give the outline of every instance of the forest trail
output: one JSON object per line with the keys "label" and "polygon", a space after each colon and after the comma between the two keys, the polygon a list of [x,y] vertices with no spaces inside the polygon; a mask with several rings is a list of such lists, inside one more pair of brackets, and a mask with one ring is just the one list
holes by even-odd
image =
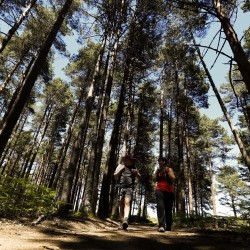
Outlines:
{"label": "forest trail", "polygon": [[175,250],[183,249],[187,250],[192,249],[198,250],[227,249],[249,249],[250,235],[227,232],[212,231],[200,232],[186,228],[184,229],[175,229],[170,232],[161,233],[157,232],[156,225],[144,224],[131,224],[128,231],[123,231],[117,230],[118,222],[107,220],[90,219],[81,222],[56,219],[45,221],[37,225],[33,226],[29,223],[23,223],[11,220],[0,219],[0,250],[56,250],[93,249],[97,250],[108,249],[129,250],[146,249],[150,250],[177,249]]}

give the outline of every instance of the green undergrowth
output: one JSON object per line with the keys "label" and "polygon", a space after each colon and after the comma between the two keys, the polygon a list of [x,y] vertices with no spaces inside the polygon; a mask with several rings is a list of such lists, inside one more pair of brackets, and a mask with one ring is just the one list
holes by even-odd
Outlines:
{"label": "green undergrowth", "polygon": [[55,192],[48,188],[39,185],[32,184],[28,179],[19,178],[5,177],[0,180],[0,215],[3,217],[18,217],[22,216],[31,217],[36,217],[40,215],[45,214],[53,213],[55,209],[56,205],[54,200]]}
{"label": "green undergrowth", "polygon": [[187,217],[176,216],[175,214],[174,219],[174,224],[176,227],[183,228],[194,228],[200,230],[217,230],[230,231],[244,233],[250,233],[250,219],[248,218],[237,218],[233,217],[215,216],[210,216],[206,217],[196,216],[185,218]]}

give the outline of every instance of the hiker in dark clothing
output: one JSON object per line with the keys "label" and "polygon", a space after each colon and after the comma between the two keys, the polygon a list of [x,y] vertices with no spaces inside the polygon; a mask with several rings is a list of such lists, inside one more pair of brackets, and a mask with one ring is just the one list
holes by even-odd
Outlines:
{"label": "hiker in dark clothing", "polygon": [[131,202],[133,197],[133,193],[135,177],[140,177],[140,174],[134,164],[135,159],[133,155],[128,153],[123,158],[123,163],[118,165],[115,171],[114,176],[117,181],[118,188],[121,190],[119,190],[120,196],[121,196],[119,205],[121,224],[119,228],[117,229],[127,230],[128,224],[128,219],[130,211]]}

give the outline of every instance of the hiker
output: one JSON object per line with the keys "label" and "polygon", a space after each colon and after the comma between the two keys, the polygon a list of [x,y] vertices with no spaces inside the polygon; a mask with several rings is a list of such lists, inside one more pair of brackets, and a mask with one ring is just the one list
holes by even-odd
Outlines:
{"label": "hiker", "polygon": [[159,167],[156,170],[153,175],[153,181],[158,183],[157,184],[155,188],[155,192],[157,207],[158,229],[159,232],[171,231],[172,223],[172,210],[174,198],[174,192],[173,183],[175,180],[175,175],[172,169],[167,163],[167,159],[164,157],[160,157],[158,160]]}
{"label": "hiker", "polygon": [[136,167],[134,165],[135,159],[133,154],[127,153],[123,156],[122,161],[122,163],[118,165],[114,173],[114,176],[117,182],[119,199],[120,199],[119,205],[119,209],[121,222],[120,227],[117,229],[122,230],[127,230],[128,226],[128,221],[130,210],[131,202],[133,197],[133,193],[135,177],[136,177],[140,178],[140,174]]}

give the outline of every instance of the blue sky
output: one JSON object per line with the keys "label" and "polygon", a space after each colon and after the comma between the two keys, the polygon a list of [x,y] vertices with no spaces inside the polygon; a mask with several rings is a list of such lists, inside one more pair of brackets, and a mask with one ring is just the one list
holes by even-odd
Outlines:
{"label": "blue sky", "polygon": [[[215,64],[211,70],[211,67],[213,64],[217,54],[213,51],[209,51],[204,58],[208,68],[218,89],[222,83],[227,81],[226,79],[229,69],[229,65],[227,64],[228,60],[225,56],[221,55],[220,56]],[[202,109],[200,113],[204,114],[213,119],[222,117],[223,115],[222,111],[211,87],[209,94],[209,101],[210,105],[209,109]],[[237,34],[239,40],[243,37],[244,31],[248,29],[250,25],[250,13],[244,13],[240,10],[238,14],[237,19],[234,25],[234,28]],[[220,27],[219,23],[215,23],[211,27],[205,39],[200,40],[200,44],[205,45],[209,45],[212,39],[218,31]],[[217,213],[224,215],[233,215],[229,208],[220,205],[217,196]],[[232,56],[232,53],[228,43],[226,43],[223,52],[231,56]],[[240,153],[239,149],[236,144],[231,151],[232,155],[238,156]],[[221,122],[219,123],[228,130],[228,133],[231,137],[232,133],[227,122]],[[238,165],[237,161],[231,158],[227,163],[231,165]],[[216,48],[218,40],[215,40],[212,45],[212,47]],[[234,118],[234,122],[237,123],[237,114]]]}
{"label": "blue sky", "polygon": [[[220,55],[212,69],[211,68],[217,55],[214,51],[210,50],[206,55],[204,59],[210,72],[215,83],[218,89],[222,83],[227,82],[226,77],[229,71],[228,58],[222,55]],[[223,116],[223,114],[217,99],[214,94],[212,88],[210,88],[209,95],[209,101],[210,105],[209,109],[201,109],[201,113],[206,115],[212,119],[219,118]],[[238,14],[236,22],[235,20],[234,28],[237,34],[239,41],[243,35],[245,30],[247,30],[250,25],[250,12],[243,13],[240,9]],[[209,30],[207,34],[206,38],[200,40],[200,44],[208,46],[213,38],[220,28],[219,23],[214,23]],[[228,43],[226,43],[223,52],[232,57],[232,53]],[[221,125],[227,129],[230,135],[232,135],[231,131],[227,122],[220,122]],[[239,154],[240,152],[237,146],[235,146],[232,151],[233,154]],[[213,49],[217,47],[218,39],[215,39],[212,45]],[[234,118],[234,122],[237,123],[237,114]]]}
{"label": "blue sky", "polygon": [[[228,73],[229,69],[229,65],[227,64],[228,60],[225,56],[221,55],[220,56],[215,64],[212,69],[210,69],[213,64],[216,57],[216,53],[214,51],[210,50],[204,58],[208,68],[209,69],[214,81],[218,89],[221,83],[226,82],[226,77]],[[238,36],[238,39],[241,39],[244,32],[250,25],[250,13],[244,13],[240,10],[236,21],[234,25],[234,28]],[[217,100],[214,96],[212,88],[209,93],[210,97],[209,99],[210,107],[208,110],[202,110],[202,112],[206,114],[211,118],[217,118],[223,115],[221,109]],[[220,27],[219,23],[214,23],[211,27],[205,39],[200,40],[200,45],[209,45],[212,39],[218,31]],[[228,43],[226,43],[223,52],[231,56],[232,56],[232,53]],[[213,48],[216,48],[218,40],[216,38],[212,45]]]}

